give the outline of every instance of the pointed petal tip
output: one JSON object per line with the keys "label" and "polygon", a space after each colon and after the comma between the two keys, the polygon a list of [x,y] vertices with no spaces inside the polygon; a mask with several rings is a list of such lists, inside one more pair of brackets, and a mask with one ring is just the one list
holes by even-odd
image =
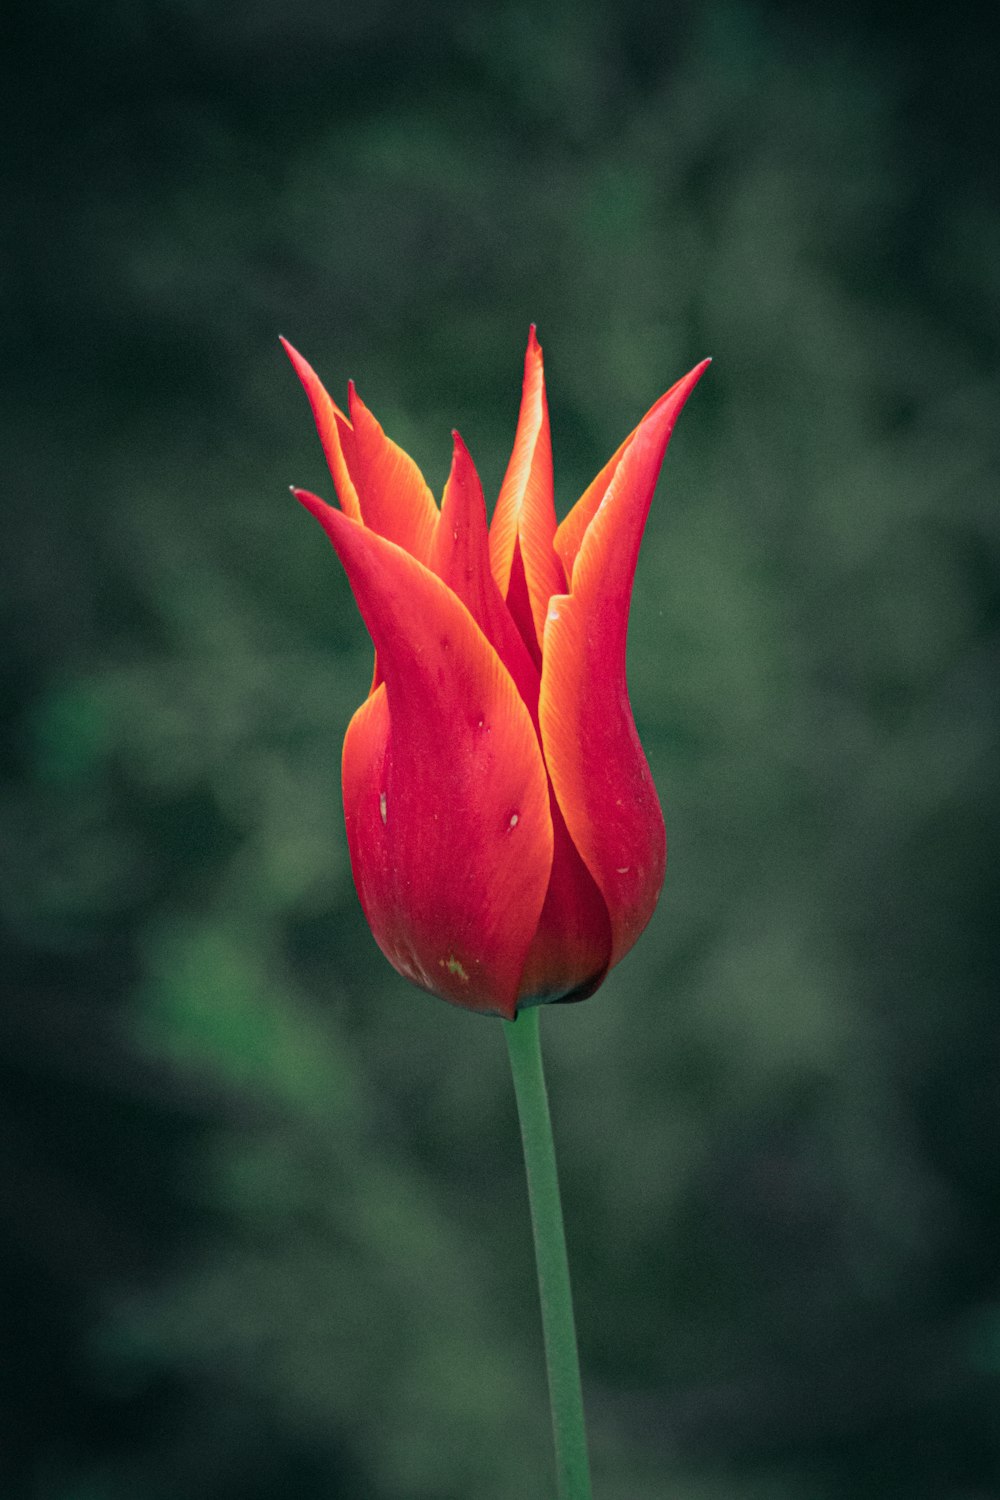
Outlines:
{"label": "pointed petal tip", "polygon": [[278,340],[304,385],[311,375],[315,378],[314,373],[305,358],[285,336],[279,335]]}
{"label": "pointed petal tip", "polygon": [[647,416],[636,430],[635,437],[640,436],[644,429],[655,431],[659,427],[668,440],[678,418],[697,385],[712,363],[711,358],[705,358],[698,363],[674,385]]}
{"label": "pointed petal tip", "polygon": [[712,363],[712,356],[704,358],[689,371],[678,383],[685,391],[685,395],[690,393]]}
{"label": "pointed petal tip", "polygon": [[282,335],[279,335],[279,343],[295,369],[297,374],[302,378],[303,367],[307,364],[304,358],[292,344],[289,340]]}
{"label": "pointed petal tip", "polygon": [[700,361],[677,383],[677,387],[691,390],[712,363],[712,357],[705,357]]}
{"label": "pointed petal tip", "polygon": [[371,435],[382,444],[390,442],[373,411],[367,406],[358,389],[357,384],[353,379],[349,379],[347,384],[348,398],[347,409],[352,427],[356,430],[360,427],[366,427]]}
{"label": "pointed petal tip", "polygon": [[620,456],[623,462],[636,441],[669,441],[674,425],[696,386],[712,362],[710,357],[702,360],[677,381],[654,405],[622,446]]}
{"label": "pointed petal tip", "polygon": [[669,438],[674,423],[692,392],[712,361],[707,357],[673,384],[653,405],[608,461],[561,523],[556,534],[555,546],[570,580],[585,536],[618,469],[638,438],[644,446]]}
{"label": "pointed petal tip", "polygon": [[468,483],[470,475],[475,473],[475,466],[467,447],[458,430],[454,429],[451,434],[452,440],[452,452],[448,483]]}
{"label": "pointed petal tip", "polygon": [[310,491],[294,486],[289,486],[290,492],[303,508],[323,523],[331,514],[339,517],[344,514]]}

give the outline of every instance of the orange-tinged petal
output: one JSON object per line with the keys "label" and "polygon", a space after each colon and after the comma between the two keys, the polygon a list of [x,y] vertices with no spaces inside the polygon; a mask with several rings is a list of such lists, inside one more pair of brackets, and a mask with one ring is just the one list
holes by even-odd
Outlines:
{"label": "orange-tinged petal", "polygon": [[385,681],[353,720],[343,762],[345,801],[353,867],[371,927],[382,950],[398,970],[415,983],[465,1008],[512,1017],[516,1009],[520,979],[548,886],[554,846],[547,779],[531,717],[505,667],[461,601],[439,578],[400,548],[329,507],[317,515],[338,552],[377,651]]}
{"label": "orange-tinged petal", "polygon": [[312,367],[286,339],[280,338],[281,342],[306,392],[341,507],[346,514],[357,520],[361,514],[358,497],[350,470],[354,440],[351,424],[330,397]]}
{"label": "orange-tinged petal", "polygon": [[707,360],[674,386],[670,400],[658,404],[629,441],[577,551],[569,594],[551,599],[545,629],[539,716],[546,764],[568,831],[607,904],[613,932],[612,965],[628,951],[651,917],[662,885],[666,851],[662,814],[632,716],[625,677],[627,625],[633,578],[649,505],[675,418],[707,365]]}
{"label": "orange-tinged petal", "polygon": [[[494,577],[537,663],[539,659],[549,597],[566,589],[565,573],[553,545],[556,530],[550,429],[545,389],[542,351],[532,324],[526,355],[522,399],[512,455],[504,478],[490,530],[490,557]],[[517,566],[523,567],[523,585],[518,589],[516,575]]]}
{"label": "orange-tinged petal", "polygon": [[[668,403],[674,402],[675,395],[682,382],[678,381],[651,407],[642,420],[623,442],[594,479],[557,529],[554,541],[555,550],[563,562],[567,578],[571,581],[573,568],[585,532],[598,509],[623,455],[639,428]],[[675,404],[675,418],[678,409]]]}
{"label": "orange-tinged petal", "polygon": [[354,431],[356,466],[354,474],[362,518],[366,527],[398,545],[422,562],[427,562],[438,518],[437,505],[417,465],[405,451],[387,437],[381,426],[359,397],[352,382],[349,386],[349,408]]}
{"label": "orange-tinged petal", "polygon": [[472,460],[458,432],[454,432],[452,465],[443,496],[441,512],[429,559],[429,567],[462,600],[512,676],[534,719],[537,715],[539,673],[502,598],[490,568],[488,532],[482,486]]}

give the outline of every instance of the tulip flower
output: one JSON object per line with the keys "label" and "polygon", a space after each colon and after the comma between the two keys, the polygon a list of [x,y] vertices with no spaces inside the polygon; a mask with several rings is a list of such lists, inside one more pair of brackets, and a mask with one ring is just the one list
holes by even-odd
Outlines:
{"label": "tulip flower", "polygon": [[458,433],[440,510],[414,461],[390,439],[350,385],[347,414],[335,405],[308,362],[283,340],[309,399],[340,507],[303,490],[292,492],[322,525],[342,563],[377,653],[372,688],[348,727],[341,764],[345,820],[355,885],[375,939],[395,969],[419,986],[465,1009],[513,1018],[520,1007],[588,997],[630,949],[652,916],[663,882],[666,850],[662,813],[630,709],[626,680],[626,639],[632,584],[647,514],[674,422],[708,362],[696,366],[652,407],[557,526],[542,352],[532,327],[526,355],[522,398],[512,454],[489,528],[480,480]]}

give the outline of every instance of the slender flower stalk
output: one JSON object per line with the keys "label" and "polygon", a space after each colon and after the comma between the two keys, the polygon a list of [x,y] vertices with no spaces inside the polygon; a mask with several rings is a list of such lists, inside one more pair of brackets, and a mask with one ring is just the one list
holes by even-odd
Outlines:
{"label": "slender flower stalk", "polygon": [[554,1145],[539,1035],[539,1007],[521,1010],[515,1020],[504,1024],[511,1064],[523,1146],[533,1230],[554,1440],[558,1500],[592,1500],[581,1381],[565,1235]]}

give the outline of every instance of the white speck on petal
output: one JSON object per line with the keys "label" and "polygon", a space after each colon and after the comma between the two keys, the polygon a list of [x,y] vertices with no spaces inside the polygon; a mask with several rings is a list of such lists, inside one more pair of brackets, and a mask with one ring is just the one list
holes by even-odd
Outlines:
{"label": "white speck on petal", "polygon": [[622,867],[617,869],[617,873],[621,875],[628,873],[631,867]]}
{"label": "white speck on petal", "polygon": [[385,792],[381,792],[379,800],[379,805],[381,820],[384,826],[387,824],[387,797]]}
{"label": "white speck on petal", "polygon": [[513,829],[519,823],[519,814],[515,812],[511,816],[509,822],[509,828]]}

